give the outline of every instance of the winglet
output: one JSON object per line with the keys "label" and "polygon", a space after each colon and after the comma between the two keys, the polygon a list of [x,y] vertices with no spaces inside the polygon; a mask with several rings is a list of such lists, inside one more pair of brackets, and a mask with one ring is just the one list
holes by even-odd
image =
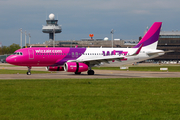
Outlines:
{"label": "winglet", "polygon": [[131,56],[138,55],[140,52],[143,46],[143,44],[141,44],[139,48],[138,48],[134,54],[130,55]]}

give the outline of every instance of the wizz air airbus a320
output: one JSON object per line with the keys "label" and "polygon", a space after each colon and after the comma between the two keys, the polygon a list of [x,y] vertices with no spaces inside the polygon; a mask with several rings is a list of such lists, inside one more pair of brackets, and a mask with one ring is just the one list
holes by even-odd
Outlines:
{"label": "wizz air airbus a320", "polygon": [[91,68],[96,65],[100,65],[103,63],[108,63],[106,64],[112,63],[116,64],[120,66],[121,65],[137,62],[156,57],[164,54],[165,52],[162,50],[156,50],[157,46],[162,22],[155,22],[144,36],[137,45],[132,48],[77,48],[53,47],[49,47],[47,48],[43,47],[39,47],[25,48],[17,50],[11,55],[7,57],[6,61],[11,64],[21,66],[27,66],[28,70],[27,75],[31,75],[31,68],[34,67],[44,66],[48,68],[49,71],[60,71],[73,72],[76,74],[81,74],[81,72],[89,71],[86,73],[89,75],[94,75],[94,71]]}

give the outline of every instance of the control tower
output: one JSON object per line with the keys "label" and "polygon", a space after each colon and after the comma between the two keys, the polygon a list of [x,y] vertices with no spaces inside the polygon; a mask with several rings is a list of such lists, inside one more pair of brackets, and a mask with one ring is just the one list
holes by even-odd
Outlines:
{"label": "control tower", "polygon": [[58,26],[57,22],[58,24],[58,20],[55,20],[55,15],[51,13],[49,16],[49,20],[46,20],[46,26],[43,25],[42,32],[45,33],[49,33],[49,38],[50,40],[54,40],[54,37],[55,33],[61,33],[62,31],[61,26]]}

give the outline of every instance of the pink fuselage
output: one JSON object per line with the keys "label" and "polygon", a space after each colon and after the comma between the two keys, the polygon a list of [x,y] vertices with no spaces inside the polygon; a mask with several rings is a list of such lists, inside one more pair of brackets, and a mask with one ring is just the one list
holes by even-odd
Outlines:
{"label": "pink fuselage", "polygon": [[84,48],[80,49],[72,48],[23,48],[25,49],[20,49],[14,52],[16,53],[20,52],[23,54],[21,55],[13,55],[9,56],[6,60],[8,63],[20,66],[59,66],[64,65],[65,62],[71,59],[72,60],[76,59],[80,56],[82,55],[85,50]]}

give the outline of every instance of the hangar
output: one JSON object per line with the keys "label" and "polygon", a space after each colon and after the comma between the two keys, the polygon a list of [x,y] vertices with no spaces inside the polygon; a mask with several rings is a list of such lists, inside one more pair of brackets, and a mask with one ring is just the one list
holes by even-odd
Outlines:
{"label": "hangar", "polygon": [[161,60],[170,61],[179,61],[180,59],[180,31],[169,31],[171,32],[165,31],[161,31],[158,43],[158,47],[156,48],[166,51],[173,50],[173,52],[166,53],[165,55],[155,58],[153,59],[157,61],[158,60],[163,61]]}

